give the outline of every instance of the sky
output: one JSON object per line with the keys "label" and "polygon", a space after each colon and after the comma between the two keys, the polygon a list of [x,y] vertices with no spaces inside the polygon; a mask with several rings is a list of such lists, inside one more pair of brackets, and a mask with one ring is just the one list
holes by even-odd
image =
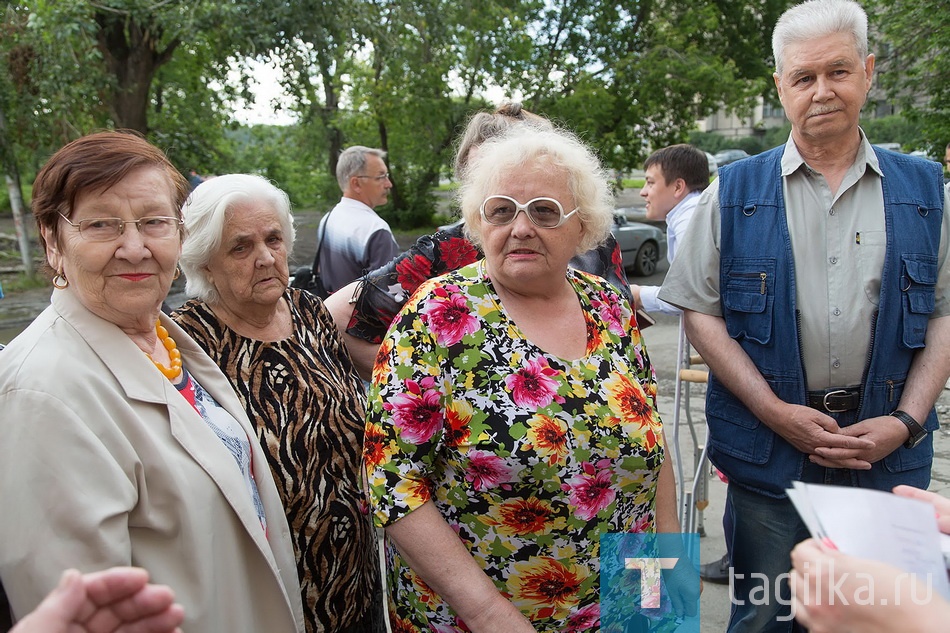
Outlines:
{"label": "sky", "polygon": [[[238,122],[248,125],[260,124],[287,125],[295,122],[297,118],[286,110],[276,111],[273,104],[275,99],[284,104],[290,104],[290,99],[284,94],[279,82],[283,74],[275,62],[262,62],[250,59],[245,62],[251,70],[251,88],[255,95],[255,103],[247,104],[240,100],[234,104],[235,111],[234,116]],[[231,80],[236,82],[239,74],[235,68],[231,73]]]}
{"label": "sky", "polygon": [[[286,110],[276,111],[273,104],[274,100],[287,105],[291,104],[292,100],[284,94],[279,82],[283,74],[276,62],[272,61],[263,62],[248,58],[245,63],[251,71],[251,88],[256,96],[255,103],[248,105],[240,100],[234,104],[234,118],[239,122],[246,125],[264,124],[279,125],[288,125],[296,122],[296,116]],[[502,88],[491,87],[484,93],[490,103],[498,104],[511,98]],[[229,78],[235,85],[239,80],[240,74],[234,63]],[[521,97],[514,95],[516,99]]]}

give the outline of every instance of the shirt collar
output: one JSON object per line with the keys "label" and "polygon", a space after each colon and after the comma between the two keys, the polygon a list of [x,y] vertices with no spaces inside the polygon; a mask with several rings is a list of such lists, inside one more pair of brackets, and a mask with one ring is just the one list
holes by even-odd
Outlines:
{"label": "shirt collar", "polygon": [[[863,130],[859,127],[861,142],[851,169],[858,167],[862,173],[868,168],[883,176],[880,168],[878,159]],[[781,162],[781,173],[784,178],[801,168],[810,170],[798,150],[791,135],[786,142]]]}
{"label": "shirt collar", "polygon": [[367,205],[363,202],[354,198],[343,196],[337,206],[340,208],[344,208],[352,210],[360,210],[374,212],[374,209]]}
{"label": "shirt collar", "polygon": [[702,193],[698,191],[692,191],[685,196],[680,202],[675,205],[667,215],[666,219],[667,225],[683,210],[686,203],[694,198],[698,198]]}

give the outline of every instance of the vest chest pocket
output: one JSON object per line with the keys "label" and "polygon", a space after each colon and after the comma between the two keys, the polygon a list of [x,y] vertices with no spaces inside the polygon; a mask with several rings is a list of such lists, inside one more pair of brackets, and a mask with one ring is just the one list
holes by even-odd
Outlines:
{"label": "vest chest pocket", "polygon": [[775,292],[775,260],[771,258],[733,258],[722,262],[721,293],[723,313],[729,335],[735,339],[747,339],[757,343],[764,344],[770,341],[773,321],[772,314]]}
{"label": "vest chest pocket", "polygon": [[923,347],[929,319],[935,308],[935,287],[937,279],[937,258],[929,255],[903,255],[903,274],[900,281],[900,288],[902,296],[903,335],[902,340],[905,347],[913,349]]}

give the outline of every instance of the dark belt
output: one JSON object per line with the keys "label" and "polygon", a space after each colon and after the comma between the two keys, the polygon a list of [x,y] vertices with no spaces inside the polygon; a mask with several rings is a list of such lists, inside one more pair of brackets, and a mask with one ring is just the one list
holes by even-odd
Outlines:
{"label": "dark belt", "polygon": [[834,413],[855,410],[858,408],[860,400],[860,388],[841,388],[818,391],[809,391],[807,394],[807,405],[812,408],[829,413]]}

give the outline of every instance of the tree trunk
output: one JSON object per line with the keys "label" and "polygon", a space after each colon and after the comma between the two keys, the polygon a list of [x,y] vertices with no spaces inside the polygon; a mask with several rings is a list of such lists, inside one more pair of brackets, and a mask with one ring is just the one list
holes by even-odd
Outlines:
{"label": "tree trunk", "polygon": [[16,232],[25,274],[30,277],[34,273],[28,232],[23,220],[24,209],[18,169],[12,147],[7,141],[6,118],[1,108],[0,110],[0,158],[2,158],[2,171],[4,172],[12,210]]}
{"label": "tree trunk", "polygon": [[148,108],[151,84],[157,70],[170,59],[181,40],[175,38],[162,48],[161,40],[162,28],[156,24],[140,24],[128,15],[101,12],[96,14],[98,46],[116,82],[110,105],[111,114],[116,127],[130,129],[146,134],[148,130]]}
{"label": "tree trunk", "polygon": [[32,276],[34,272],[28,233],[23,219],[24,213],[24,209],[19,178],[17,173],[13,176],[7,174],[5,177],[13,214],[15,228],[19,244],[24,271],[27,276]]}

